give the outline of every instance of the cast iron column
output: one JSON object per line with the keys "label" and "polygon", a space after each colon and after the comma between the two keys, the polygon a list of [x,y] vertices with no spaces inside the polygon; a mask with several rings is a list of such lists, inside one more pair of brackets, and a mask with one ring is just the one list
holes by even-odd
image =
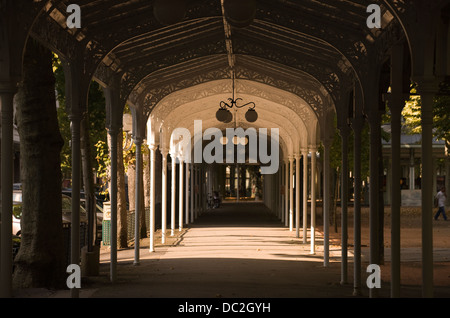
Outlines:
{"label": "cast iron column", "polygon": [[135,178],[135,234],[135,244],[134,248],[135,254],[133,265],[140,265],[140,257],[139,253],[140,243],[140,219],[141,203],[140,199],[141,185],[140,179],[142,176],[142,151],[141,153],[142,145],[142,139],[134,135],[134,141],[136,148],[135,158],[136,162],[135,173],[136,177]]}
{"label": "cast iron column", "polygon": [[162,244],[165,244],[166,239],[167,221],[167,156],[168,152],[166,148],[161,150],[162,156],[162,204],[161,213],[162,231],[161,229],[162,235],[161,240]]}
{"label": "cast iron column", "polygon": [[184,197],[183,199],[184,192],[184,188],[183,190],[184,184],[183,180],[184,176],[184,165],[182,156],[180,154],[179,159],[179,231],[183,230],[183,205]]}
{"label": "cast iron column", "polygon": [[347,284],[347,265],[348,247],[347,243],[348,235],[347,231],[348,213],[347,207],[348,189],[348,139],[349,131],[347,123],[343,123],[340,128],[339,127],[342,142],[341,145],[341,156],[342,160],[341,175],[341,284]]}
{"label": "cast iron column", "polygon": [[176,200],[176,156],[175,152],[170,154],[171,158],[171,167],[172,165],[171,174],[171,186],[172,190],[171,197],[171,236],[174,236],[175,226],[175,220]]}
{"label": "cast iron column", "polygon": [[303,160],[303,243],[306,244],[307,242],[307,235],[308,203],[308,149],[302,149],[301,152],[302,152]]}
{"label": "cast iron column", "polygon": [[149,252],[154,252],[154,246],[155,224],[156,204],[155,200],[156,194],[156,152],[157,146],[151,143],[149,146],[151,156],[150,157],[150,196],[150,218],[149,223],[150,227],[149,231],[150,233]]}
{"label": "cast iron column", "polygon": [[391,93],[389,97],[388,102],[391,114],[391,205],[391,298],[400,297],[400,267],[401,243],[400,239],[401,233],[400,221],[401,203],[401,191],[400,187],[401,169],[400,145],[401,137],[401,113],[405,103],[403,95],[403,46],[397,45],[392,48],[391,57]]}
{"label": "cast iron column", "polygon": [[311,242],[311,249],[310,254],[315,254],[315,228],[316,224],[315,220],[316,214],[316,152],[317,150],[315,146],[311,146],[310,148],[311,152],[311,232],[310,236]]}
{"label": "cast iron column", "polygon": [[296,164],[296,171],[295,175],[296,187],[296,196],[295,194],[296,200],[296,206],[295,210],[296,214],[296,238],[300,237],[299,233],[300,231],[300,180],[300,163],[301,155],[297,153],[295,156]]}
{"label": "cast iron column", "polygon": [[432,224],[433,216],[432,212],[433,202],[433,180],[434,176],[433,169],[432,142],[433,138],[432,134],[433,122],[433,101],[436,91],[436,86],[434,80],[423,79],[419,84],[419,92],[421,96],[422,104],[422,168],[422,180],[421,184],[422,194],[422,283],[422,292],[423,296],[428,298],[433,297],[433,229]]}
{"label": "cast iron column", "polygon": [[1,227],[1,248],[0,252],[1,260],[0,269],[1,273],[0,282],[1,297],[8,298],[12,297],[12,270],[13,266],[12,243],[12,236],[13,182],[13,127],[13,100],[16,90],[10,85],[1,83],[0,88],[1,124],[1,204],[2,208],[1,213],[2,218]]}
{"label": "cast iron column", "polygon": [[330,148],[332,140],[329,138],[325,138],[323,141],[323,149],[324,147],[323,156],[323,220],[324,242],[324,267],[329,267],[329,218],[330,196]]}

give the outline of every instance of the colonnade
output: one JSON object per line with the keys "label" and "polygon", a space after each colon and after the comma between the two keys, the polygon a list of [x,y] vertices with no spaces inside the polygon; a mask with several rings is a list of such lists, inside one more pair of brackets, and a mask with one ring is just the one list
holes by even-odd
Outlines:
{"label": "colonnade", "polygon": [[[318,182],[317,167],[317,146],[311,146],[309,149],[305,148],[298,153],[288,156],[280,164],[278,172],[274,175],[266,175],[265,178],[264,202],[277,216],[285,227],[288,227],[291,232],[295,231],[295,238],[302,238],[302,243],[307,244],[308,240],[308,226],[310,230],[309,238],[310,244],[310,254],[316,254],[316,206]],[[325,171],[329,172],[329,148],[327,143],[326,151],[327,155],[323,161]],[[328,267],[329,259],[328,254],[329,248],[327,239],[324,243],[326,253],[324,255],[324,265]],[[324,175],[324,189],[329,189],[330,183],[330,179]],[[324,204],[329,204],[329,191],[326,191],[327,197],[324,196]],[[328,221],[328,209],[324,209],[324,216]],[[310,167],[308,164],[308,156],[311,161]]]}
{"label": "colonnade", "polygon": [[[197,164],[185,162],[183,156],[174,151],[170,152],[165,147],[159,150],[162,157],[161,178],[162,182],[161,191],[162,196],[161,211],[161,243],[165,244],[167,240],[168,231],[170,236],[175,236],[177,231],[182,232],[185,225],[192,223],[206,209],[206,196],[202,190],[205,180],[205,167],[201,164]],[[155,207],[156,181],[156,162],[155,158],[158,147],[151,143],[149,146],[151,152],[150,169],[150,227],[149,252],[155,252],[155,217],[156,211]],[[143,209],[139,204],[139,182],[136,182],[136,194],[135,243],[135,256],[134,265],[139,265],[139,224],[140,220],[138,216]],[[136,180],[142,177],[142,162],[139,158],[141,150],[137,150],[136,153]],[[169,168],[169,163],[168,156],[170,156],[170,171],[171,178],[170,182],[171,186],[170,194],[167,193],[169,180],[168,174]],[[168,230],[167,217],[170,212],[170,227]],[[142,143],[135,139],[137,149]],[[167,203],[170,195],[170,211]],[[177,212],[177,201],[178,203],[178,215]]]}

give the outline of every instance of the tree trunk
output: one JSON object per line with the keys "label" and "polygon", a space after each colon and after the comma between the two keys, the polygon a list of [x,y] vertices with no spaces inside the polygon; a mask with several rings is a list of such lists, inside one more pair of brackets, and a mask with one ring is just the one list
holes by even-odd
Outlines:
{"label": "tree trunk", "polygon": [[[118,230],[117,239],[117,244],[118,248],[127,248],[128,244],[127,213],[126,191],[125,184],[125,175],[123,157],[123,145],[122,130],[118,133],[117,150],[117,232]],[[109,149],[111,148],[111,140],[109,134],[107,136],[107,141]],[[108,172],[109,178],[111,178],[110,169]],[[110,194],[111,192],[110,186],[108,190]]]}
{"label": "tree trunk", "polygon": [[129,211],[134,211],[135,209],[135,190],[136,192],[135,184],[135,180],[136,174],[135,165],[131,164],[129,164],[126,171],[128,184],[127,191],[129,203]]}
{"label": "tree trunk", "polygon": [[143,172],[143,176],[140,181],[141,181],[142,197],[140,198],[143,209],[140,215],[140,238],[147,238],[147,232],[146,219],[145,217],[147,209],[150,210],[150,152],[145,144],[143,144],[141,154],[142,154]]}
{"label": "tree trunk", "polygon": [[55,88],[55,80],[52,68],[52,52],[30,38],[26,49],[23,68],[23,81],[16,96],[18,130],[20,137],[21,169],[21,176],[23,196],[23,207],[21,225],[21,246],[15,261],[15,268],[13,282],[15,288],[63,288],[65,283],[65,255],[63,239],[61,191],[61,173],[60,152],[64,143],[59,130],[56,111]]}
{"label": "tree trunk", "polygon": [[128,227],[127,216],[128,212],[127,208],[125,182],[125,174],[123,156],[123,134],[121,129],[119,135],[117,147],[118,158],[117,167],[117,180],[118,194],[117,198],[118,204],[117,210],[118,216],[117,220],[118,222],[117,226],[118,230],[118,238],[117,244],[118,248],[128,248]]}
{"label": "tree trunk", "polygon": [[[135,203],[136,183],[136,164],[129,164],[127,169],[128,185],[128,193],[129,207],[129,211],[135,211],[136,207]],[[140,238],[144,238],[147,237],[147,233],[145,219],[145,210],[144,191],[145,191],[144,187],[145,183],[143,181],[143,175],[139,179],[141,192],[139,195],[140,204],[141,208],[139,216],[140,218],[139,224],[140,226]],[[141,158],[141,162],[143,162],[143,174],[145,177],[145,169],[146,169],[144,161],[142,159],[144,158],[142,153]]]}
{"label": "tree trunk", "polygon": [[81,150],[83,183],[86,203],[85,206],[87,212],[88,220],[88,242],[87,246],[90,253],[93,247],[95,238],[96,230],[96,201],[94,185],[93,174],[93,170],[91,149],[91,145],[89,137],[89,118],[87,113],[86,116],[81,122]]}

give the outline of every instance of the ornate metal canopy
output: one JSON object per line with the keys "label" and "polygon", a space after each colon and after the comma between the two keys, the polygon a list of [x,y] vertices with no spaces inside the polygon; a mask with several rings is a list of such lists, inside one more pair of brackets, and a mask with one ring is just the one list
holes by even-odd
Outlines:
{"label": "ornate metal canopy", "polygon": [[[416,9],[417,2],[389,0],[375,1],[381,8],[382,25],[380,29],[369,28],[366,23],[368,1],[308,0],[299,1],[271,0],[256,0],[256,9],[244,27],[231,26],[225,17],[223,1],[211,0],[173,1],[172,13],[163,17],[165,8],[161,6],[162,1],[140,0],[101,0],[93,1],[81,0],[77,2],[81,9],[81,29],[69,29],[66,24],[68,0],[49,0],[43,5],[31,31],[32,36],[42,41],[62,57],[82,68],[86,81],[94,78],[107,87],[115,77],[120,79],[120,99],[122,104],[129,102],[147,117],[165,97],[177,91],[212,81],[230,78],[229,67],[233,66],[236,71],[236,78],[261,83],[297,95],[313,110],[319,123],[331,112],[348,113],[348,93],[356,87],[363,89],[363,102],[371,97],[364,88],[378,87],[373,82],[391,47],[406,37],[405,31],[415,27],[405,22]],[[448,1],[433,1],[432,8],[442,8]],[[296,110],[296,114],[304,113],[301,105]],[[371,106],[364,104],[365,112],[369,112]]]}

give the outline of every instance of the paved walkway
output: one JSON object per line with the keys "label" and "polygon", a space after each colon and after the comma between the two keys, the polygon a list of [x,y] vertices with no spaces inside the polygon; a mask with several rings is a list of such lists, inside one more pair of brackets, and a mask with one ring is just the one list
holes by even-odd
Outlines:
{"label": "paved walkway", "polygon": [[141,244],[141,266],[133,266],[134,249],[119,251],[118,258],[118,284],[107,283],[107,277],[109,270],[109,252],[105,251],[101,256],[101,277],[89,280],[90,297],[178,297],[186,298],[239,297],[273,298],[286,297],[339,297],[352,296],[352,286],[340,286],[340,264],[332,261],[338,259],[341,250],[336,246],[332,246],[331,251],[332,262],[328,268],[323,267],[323,251],[321,232],[317,241],[316,255],[310,255],[310,243],[302,245],[302,239],[295,238],[295,232],[285,227],[260,203],[227,203],[221,208],[204,213],[184,231],[173,238],[171,246],[156,245],[154,253],[149,253],[145,239]]}
{"label": "paved walkway", "polygon": [[[353,267],[351,249],[349,253],[348,276],[349,283],[341,286],[340,246],[331,244],[330,249],[330,264],[326,269],[323,265],[323,246],[322,233],[317,230],[316,253],[311,256],[309,239],[307,244],[302,244],[302,239],[295,238],[295,231],[290,231],[261,203],[229,203],[218,209],[209,211],[201,215],[194,224],[190,224],[182,232],[176,231],[176,236],[168,238],[168,242],[164,246],[159,242],[160,230],[156,234],[155,253],[148,252],[148,239],[141,240],[140,265],[134,267],[134,248],[118,250],[117,282],[113,284],[109,280],[109,252],[107,247],[103,247],[101,253],[100,276],[89,277],[82,280],[81,298],[288,298],[332,298],[353,297]],[[402,293],[403,297],[421,297],[420,286],[412,286]],[[36,294],[35,297],[69,297],[69,290],[55,293]],[[389,283],[383,283],[378,296],[389,297]],[[368,297],[368,290],[365,286],[365,280],[368,274],[362,271],[362,297]],[[367,265],[363,254],[363,268]]]}

